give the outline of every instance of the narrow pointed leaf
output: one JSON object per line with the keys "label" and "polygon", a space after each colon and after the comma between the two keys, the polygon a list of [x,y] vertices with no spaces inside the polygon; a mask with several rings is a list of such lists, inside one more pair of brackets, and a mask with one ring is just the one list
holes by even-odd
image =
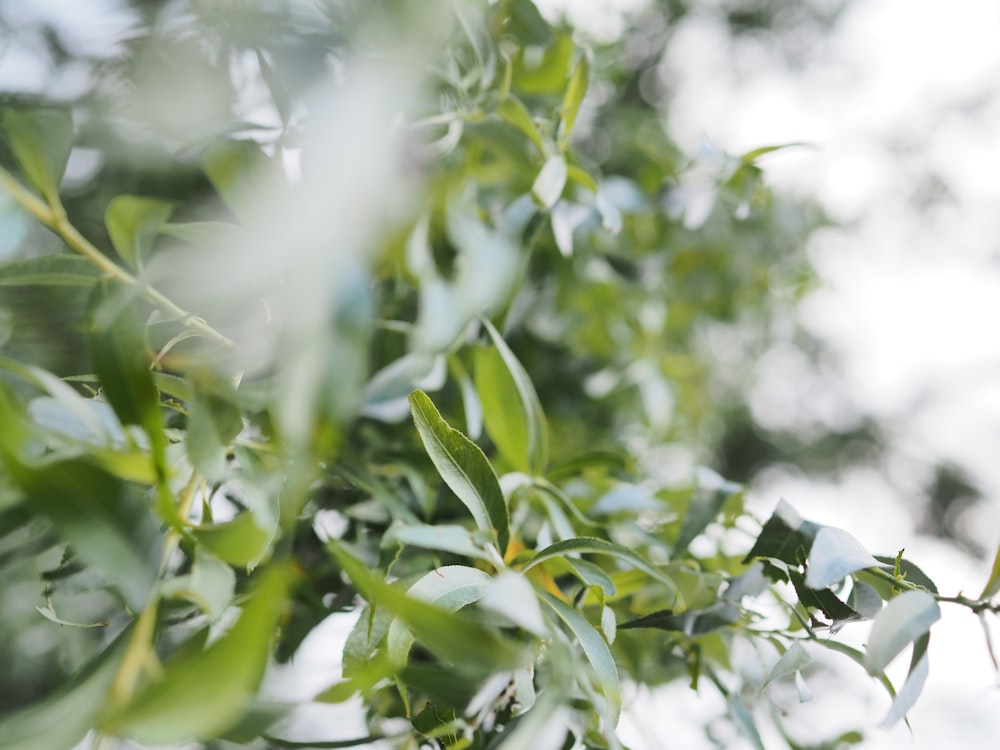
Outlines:
{"label": "narrow pointed leaf", "polygon": [[798,565],[806,559],[817,533],[822,527],[818,524],[803,520],[790,505],[782,499],[772,515],[764,525],[761,532],[750,551],[744,559],[745,564],[758,557],[777,559],[790,565]]}
{"label": "narrow pointed leaf", "polygon": [[506,503],[492,467],[480,448],[444,420],[428,396],[418,389],[410,395],[409,400],[415,424],[425,449],[445,483],[469,510],[479,528],[495,532],[500,553],[505,553],[509,538],[509,518]]}
{"label": "narrow pointed leaf", "polygon": [[929,633],[925,633],[914,645],[914,652],[907,678],[899,690],[882,725],[887,728],[892,726],[906,715],[919,697],[929,675],[929,663],[927,649],[929,638]]}
{"label": "narrow pointed leaf", "polygon": [[589,61],[587,56],[583,55],[575,68],[568,85],[560,110],[560,116],[559,135],[561,140],[567,141],[571,134],[589,82]]}
{"label": "narrow pointed leaf", "polygon": [[537,474],[543,471],[547,462],[548,444],[547,426],[544,413],[530,377],[498,331],[487,319],[483,324],[494,345],[490,348],[477,349],[475,361],[475,382],[482,405],[487,430],[503,456],[517,470]]}
{"label": "narrow pointed leaf", "polygon": [[541,597],[556,613],[573,634],[580,644],[590,664],[598,677],[598,682],[608,704],[615,725],[621,712],[621,692],[618,671],[608,646],[601,634],[576,610],[550,594],[542,591]]}
{"label": "narrow pointed leaf", "polygon": [[244,512],[232,520],[224,523],[203,525],[192,529],[192,534],[197,541],[213,554],[232,565],[245,567],[255,565],[268,553],[276,530],[262,528],[258,518],[251,512]]}
{"label": "narrow pointed leaf", "polygon": [[784,677],[790,676],[802,670],[812,662],[812,659],[808,653],[800,642],[796,642],[791,645],[773,666],[768,676],[766,684]]}
{"label": "narrow pointed leaf", "polygon": [[1000,546],[998,546],[994,559],[990,575],[982,593],[979,598],[984,599],[993,598],[1000,590]]}

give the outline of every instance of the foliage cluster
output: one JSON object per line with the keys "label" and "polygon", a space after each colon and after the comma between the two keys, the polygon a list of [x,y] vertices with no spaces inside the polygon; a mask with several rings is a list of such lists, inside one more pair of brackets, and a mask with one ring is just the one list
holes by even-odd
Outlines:
{"label": "foliage cluster", "polygon": [[[332,704],[362,697],[371,734],[352,741],[317,737],[311,748],[387,741],[398,747],[488,748],[617,747],[623,682],[655,686],[678,680],[723,694],[733,724],[758,748],[765,684],[803,678],[813,649],[833,649],[860,664],[895,696],[887,722],[904,717],[927,677],[927,642],[943,600],[995,615],[1000,564],[979,598],[946,597],[902,554],[875,558],[846,532],[801,520],[785,503],[763,524],[744,510],[744,488],[707,469],[718,435],[718,387],[701,341],[720,330],[752,350],[810,281],[797,243],[818,218],[774,199],[760,181],[764,148],[742,155],[680,153],[635,88],[635,72],[621,46],[589,48],[544,20],[530,0],[502,0],[483,9],[461,3],[418,12],[393,3],[331,3],[270,16],[265,6],[220,20],[211,8],[135,48],[120,74],[135,85],[125,125],[108,119],[102,106],[5,109],[1,180],[9,215],[37,219],[15,259],[0,265],[8,332],[0,358],[0,562],[4,579],[0,746],[22,750],[71,748],[90,731],[147,745],[297,746],[281,736],[282,718],[295,707],[257,697],[269,664],[291,660],[302,641],[331,613],[355,612],[358,620],[343,646],[343,676],[311,699]],[[237,118],[142,122],[142,61],[156,55],[233,95],[249,65],[278,118],[274,128]],[[152,126],[175,172],[152,160],[129,179],[112,179],[129,136]],[[88,186],[67,186],[67,162],[88,148],[103,155],[103,174]],[[764,685],[744,679],[733,656],[741,642],[770,663]],[[827,631],[870,617],[875,620],[864,652],[843,645]],[[54,354],[35,338],[41,320],[74,321]],[[898,694],[883,671],[911,643],[913,665]],[[94,186],[104,178],[140,188],[112,196]],[[764,602],[781,604],[783,615],[763,617]]]}

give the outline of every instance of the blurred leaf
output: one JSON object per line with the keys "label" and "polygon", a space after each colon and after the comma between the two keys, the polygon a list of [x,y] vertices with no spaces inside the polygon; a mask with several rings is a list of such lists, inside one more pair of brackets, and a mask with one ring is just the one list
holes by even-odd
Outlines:
{"label": "blurred leaf", "polygon": [[561,196],[567,180],[567,167],[565,159],[561,156],[552,156],[545,163],[534,181],[532,188],[532,196],[539,205],[546,209],[550,209],[554,206]]}
{"label": "blurred leaf", "polygon": [[269,551],[276,530],[261,529],[258,518],[251,512],[244,512],[231,521],[225,523],[204,525],[192,528],[191,533],[198,542],[215,555],[234,566],[244,567],[257,565]]}
{"label": "blurred leaf", "polygon": [[808,587],[815,589],[826,588],[840,581],[848,574],[864,569],[878,566],[879,562],[865,549],[857,539],[845,531],[834,527],[823,527],[816,533],[808,558],[805,582]]}
{"label": "blurred leaf", "polygon": [[91,565],[118,588],[129,607],[137,613],[143,609],[158,574],[162,547],[160,524],[151,513],[147,503],[133,488],[91,464],[80,461],[62,461],[34,469],[9,461],[6,467],[30,498],[34,508],[47,516],[81,559]]}
{"label": "blurred leaf", "polygon": [[2,127],[6,134],[9,145],[30,184],[41,193],[50,204],[57,203],[59,188],[72,146],[73,134],[73,123],[69,115],[64,111],[46,109],[27,111],[9,109],[2,115]]}
{"label": "blurred leaf", "polygon": [[[979,598],[984,600],[994,597],[1000,590],[1000,545],[998,547],[993,563],[989,578]],[[935,594],[937,590],[932,590]]]}
{"label": "blurred leaf", "polygon": [[496,112],[504,121],[518,129],[531,140],[540,153],[545,153],[545,144],[534,122],[530,113],[522,102],[517,97],[509,96],[498,104]]}
{"label": "blurred leaf", "polygon": [[182,651],[165,663],[163,676],[140,690],[126,706],[105,716],[100,727],[102,732],[132,739],[145,744],[160,745],[210,739],[231,728],[249,708],[267,663],[276,626],[284,608],[289,572],[284,565],[275,565],[260,573],[239,618],[231,630],[203,651]]}
{"label": "blurred leaf", "polygon": [[35,606],[36,611],[49,621],[61,626],[85,628],[107,627],[109,623],[105,622],[81,623],[68,621],[63,619],[53,610],[51,606],[39,607]]}
{"label": "blurred leaf", "polygon": [[140,425],[146,433],[154,449],[154,455],[162,462],[166,444],[159,402],[159,396],[150,373],[150,361],[143,330],[130,309],[124,309],[106,326],[94,321],[101,311],[101,306],[110,301],[112,295],[117,291],[115,287],[102,285],[97,287],[91,301],[91,326],[88,332],[88,340],[94,372],[98,376],[103,394],[114,410],[123,425]]}
{"label": "blurred leaf", "polygon": [[771,669],[764,685],[779,679],[790,676],[802,670],[811,663],[812,659],[801,643],[797,640],[785,651]]}
{"label": "blurred leaf", "polygon": [[485,318],[482,323],[493,343],[493,348],[477,348],[475,354],[475,384],[483,409],[486,429],[503,456],[515,469],[535,474],[543,473],[547,461],[548,441],[546,420],[530,377],[495,327]]}
{"label": "blurred leaf", "polygon": [[369,603],[377,607],[385,607],[411,631],[419,643],[460,671],[475,673],[488,673],[521,665],[528,662],[531,657],[524,647],[469,618],[424,601],[413,598],[386,584],[332,540],[328,545],[331,552],[346,574]]}
{"label": "blurred leaf", "polygon": [[472,532],[463,526],[451,525],[423,525],[395,524],[386,531],[385,539],[397,541],[404,544],[449,552],[454,554],[493,562],[494,557],[485,552],[483,540],[477,540],[476,535],[483,532]]}
{"label": "blurred leaf", "polygon": [[875,675],[881,672],[907,645],[928,632],[930,628],[941,616],[939,605],[931,595],[920,591],[907,591],[889,601],[873,622],[871,633],[868,640],[864,666],[870,675]]}
{"label": "blurred leaf", "polygon": [[506,32],[523,43],[529,45],[541,45],[547,43],[553,34],[551,28],[539,11],[532,0],[504,0],[502,7],[509,14],[505,28]]}
{"label": "blurred leaf", "polygon": [[[465,566],[450,565],[440,567],[423,576],[408,589],[407,596],[432,604],[447,612],[455,612],[469,604],[480,599],[491,580],[487,574],[477,569]],[[414,639],[402,620],[397,618],[390,625],[386,639],[386,644],[390,663],[401,666],[405,664]]]}
{"label": "blurred leaf", "polygon": [[505,552],[509,537],[509,520],[507,507],[495,473],[480,448],[445,422],[428,396],[417,389],[409,397],[413,417],[423,445],[442,478],[448,486],[470,511],[479,528],[495,532],[501,555]]}
{"label": "blurred leaf", "polygon": [[617,724],[621,711],[621,693],[617,668],[608,646],[601,634],[576,610],[546,592],[541,592],[542,598],[556,613],[574,635],[582,647],[587,658],[597,675],[599,684],[608,704],[615,726]]}
{"label": "blurred leaf", "polygon": [[244,427],[239,410],[229,402],[215,395],[204,378],[193,377],[189,379],[190,386],[187,403],[188,414],[186,448],[192,466],[211,480],[216,481],[225,477],[226,461],[229,445]]}
{"label": "blurred leaf", "polygon": [[86,259],[78,255],[59,254],[42,257],[22,259],[0,264],[0,286],[25,286],[29,285],[52,286],[92,286],[101,276],[99,269]]}
{"label": "blurred leaf", "polygon": [[161,584],[160,591],[163,596],[184,598],[197,604],[211,621],[217,621],[223,614],[233,599],[236,581],[234,572],[227,564],[204,549],[196,548],[194,563],[189,574],[170,579]]}
{"label": "blurred leaf", "polygon": [[68,750],[76,746],[93,726],[95,716],[101,708],[119,667],[131,631],[128,629],[121,634],[89,664],[54,693],[39,702],[0,717],[0,745],[6,750]]}
{"label": "blurred leaf", "polygon": [[173,208],[171,203],[159,200],[129,195],[117,196],[110,202],[105,214],[105,224],[115,250],[127,264],[136,269],[142,268],[160,228],[169,218]]}
{"label": "blurred leaf", "polygon": [[268,184],[280,184],[284,181],[279,166],[267,156],[256,142],[249,140],[228,140],[216,144],[207,150],[202,160],[204,171],[215,188],[232,210],[245,223],[252,224],[259,206],[258,192]]}
{"label": "blurred leaf", "polygon": [[500,573],[486,586],[479,601],[480,608],[500,615],[511,623],[543,638],[548,635],[548,629],[545,624],[535,590],[525,577],[518,573],[508,570]]}
{"label": "blurred leaf", "polygon": [[691,542],[707,528],[716,518],[722,510],[727,501],[741,490],[735,492],[725,490],[707,491],[703,490],[694,492],[684,517],[679,534],[672,553],[673,560],[686,552]]}
{"label": "blurred leaf", "polygon": [[702,635],[735,624],[742,619],[742,611],[732,604],[722,603],[703,609],[698,609],[675,613],[668,609],[658,611],[628,622],[618,625],[619,629],[649,628],[683,633],[688,636]]}
{"label": "blurred leaf", "polygon": [[250,241],[251,237],[247,231],[238,225],[219,221],[205,221],[203,222],[163,223],[160,227],[160,232],[177,238],[197,246],[212,248],[228,247],[232,246],[237,247]]}
{"label": "blurred leaf", "polygon": [[573,72],[560,108],[560,115],[559,136],[561,140],[568,141],[572,132],[579,109],[587,90],[589,79],[589,60],[586,54],[582,55]]}
{"label": "blurred leaf", "polygon": [[752,715],[747,710],[736,696],[731,696],[727,698],[727,705],[734,724],[741,734],[748,740],[755,750],[766,750],[758,729]]}

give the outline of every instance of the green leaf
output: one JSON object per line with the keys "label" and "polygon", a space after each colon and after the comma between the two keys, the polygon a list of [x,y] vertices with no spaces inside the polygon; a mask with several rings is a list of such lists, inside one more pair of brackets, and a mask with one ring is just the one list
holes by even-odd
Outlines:
{"label": "green leaf", "polygon": [[34,508],[46,515],[80,558],[93,567],[105,578],[116,586],[131,609],[137,612],[143,609],[158,574],[162,545],[160,525],[141,496],[132,487],[93,465],[79,461],[64,461],[33,469],[10,460],[6,468],[29,497]]}
{"label": "green leaf", "polygon": [[417,389],[409,397],[412,414],[423,445],[443,480],[470,511],[478,527],[495,533],[501,555],[505,552],[509,538],[509,518],[506,504],[497,477],[482,450],[460,432],[447,424],[427,395]]}
{"label": "green leaf", "polygon": [[742,618],[742,613],[738,607],[728,603],[722,603],[700,610],[691,610],[675,613],[668,609],[655,612],[618,626],[621,629],[649,628],[683,633],[689,636],[702,635],[734,624]]}
{"label": "green leaf", "polygon": [[787,677],[799,672],[811,663],[812,659],[800,641],[796,641],[790,646],[774,665],[769,672],[765,685],[776,680]]}
{"label": "green leaf", "polygon": [[560,198],[567,180],[567,167],[565,159],[561,156],[552,156],[545,163],[534,181],[532,188],[532,196],[539,205],[546,209],[551,209]]}
{"label": "green leaf", "polygon": [[507,0],[505,6],[509,14],[506,25],[506,31],[522,43],[526,45],[544,45],[551,39],[552,29],[531,0]]}
{"label": "green leaf", "polygon": [[211,739],[234,726],[249,708],[268,660],[273,634],[285,605],[285,596],[289,575],[287,567],[276,565],[263,572],[253,588],[238,620],[231,630],[203,651],[182,649],[165,664],[162,678],[146,686],[125,707],[106,716],[99,729],[105,733],[132,739],[144,744],[161,745]]}
{"label": "green leaf", "polygon": [[69,750],[77,745],[93,725],[95,717],[103,704],[116,674],[132,629],[127,629],[83,670],[74,676],[54,693],[41,701],[4,716],[0,718],[0,745],[6,750]]}
{"label": "green leaf", "polygon": [[[490,576],[480,570],[465,566],[452,565],[440,567],[422,577],[411,586],[407,592],[407,596],[432,604],[448,612],[455,612],[469,604],[479,600],[491,581]],[[386,642],[390,663],[399,666],[405,665],[410,650],[414,641],[414,637],[398,617],[389,627]]]}
{"label": "green leaf", "polygon": [[462,672],[485,673],[520,666],[531,660],[531,654],[524,646],[501,636],[496,632],[461,614],[409,596],[384,582],[348,553],[341,545],[331,541],[328,546],[332,554],[358,590],[372,606],[386,608],[410,630],[420,644]]}
{"label": "green leaf", "polygon": [[475,382],[482,406],[486,429],[503,456],[516,470],[541,475],[547,462],[548,446],[547,424],[536,392],[529,376],[501,335],[489,321],[484,319],[483,324],[493,343],[493,348],[477,348],[475,355]]}
{"label": "green leaf", "polygon": [[463,526],[451,525],[428,525],[420,524],[414,525],[394,524],[387,530],[384,539],[397,541],[403,544],[449,552],[456,555],[480,559],[492,562],[495,558],[484,550],[483,540],[477,539],[476,535],[484,535],[481,531],[473,532]]}
{"label": "green leaf", "polygon": [[861,619],[859,614],[841,600],[830,589],[812,589],[806,585],[804,576],[798,570],[788,570],[789,579],[792,583],[800,602],[807,608],[821,610],[831,621],[847,621]]}
{"label": "green leaf", "polygon": [[198,605],[212,621],[218,620],[232,601],[236,582],[235,575],[231,567],[207,551],[207,548],[197,547],[190,574],[169,579],[161,584],[160,591],[163,596],[186,599]]}
{"label": "green leaf", "polygon": [[59,188],[72,146],[73,124],[69,114],[58,110],[43,109],[31,111],[8,110],[3,115],[1,123],[9,144],[25,176],[33,187],[39,191],[51,205],[57,204]]}
{"label": "green leaf", "polygon": [[711,524],[722,510],[727,501],[732,498],[741,491],[732,492],[720,489],[712,491],[699,490],[694,493],[685,514],[677,540],[674,545],[671,557],[675,559],[686,552],[691,542]]}
{"label": "green leaf", "polygon": [[1000,590],[1000,546],[998,546],[994,559],[990,575],[982,593],[979,598],[984,600],[994,597]]}
{"label": "green leaf", "polygon": [[499,573],[483,590],[479,603],[479,608],[501,616],[506,622],[522,628],[531,633],[543,638],[549,634],[538,601],[537,594],[529,581],[522,575],[514,571],[506,570]]}
{"label": "green leaf", "polygon": [[557,542],[543,549],[525,563],[521,570],[525,571],[549,559],[584,553],[608,555],[619,558],[664,584],[669,588],[675,601],[679,595],[677,584],[667,575],[649,563],[631,549],[603,539],[587,537],[578,537]]}
{"label": "green leaf", "polygon": [[812,522],[804,521],[788,503],[782,499],[772,515],[764,525],[761,532],[750,551],[743,560],[745,564],[758,557],[775,559],[794,566],[800,565],[806,558],[811,548],[814,539],[821,526]]}
{"label": "green leaf", "polygon": [[225,523],[204,525],[192,529],[192,534],[196,540],[214,555],[235,566],[252,567],[259,563],[269,551],[276,530],[261,528],[258,519],[252,512],[244,512],[231,521]]}
{"label": "green leaf", "polygon": [[562,141],[568,141],[572,132],[574,124],[587,89],[589,80],[589,59],[585,53],[580,59],[575,68],[571,77],[560,108],[560,115],[559,136]]}
{"label": "green leaf", "polygon": [[122,309],[106,326],[96,319],[102,317],[103,306],[114,298],[111,296],[122,291],[121,287],[116,288],[102,284],[96,288],[91,303],[91,325],[87,335],[94,372],[99,379],[102,391],[123,425],[140,425],[149,438],[159,465],[163,466],[166,441],[159,402],[159,396],[150,372],[150,360],[142,327],[129,308]]}
{"label": "green leaf", "polygon": [[865,668],[871,676],[881,672],[907,645],[928,632],[930,628],[941,616],[939,605],[932,595],[919,591],[907,591],[889,601],[885,607],[874,620],[865,655]]}
{"label": "green leaf", "polygon": [[567,626],[579,642],[587,658],[597,675],[600,688],[606,699],[615,725],[621,712],[621,692],[617,668],[608,646],[601,634],[578,611],[546,592],[542,592],[541,596]]}
{"label": "green leaf", "polygon": [[281,182],[280,168],[264,153],[256,142],[249,140],[231,140],[215,145],[207,151],[202,162],[204,170],[211,183],[229,206],[244,222],[251,223],[255,216],[259,201],[258,192],[266,182]]}
{"label": "green leaf", "polygon": [[30,285],[47,286],[92,286],[101,276],[99,269],[86,259],[77,255],[60,254],[19,260],[0,264],[0,286],[26,286]]}
{"label": "green leaf", "polygon": [[541,153],[545,153],[545,144],[536,126],[530,113],[522,102],[517,97],[509,96],[498,104],[496,112],[504,121],[516,128],[526,135]]}
{"label": "green leaf", "polygon": [[248,232],[238,225],[226,222],[212,221],[203,222],[169,223],[162,224],[160,228],[161,233],[174,237],[197,246],[208,247],[221,247],[238,246],[251,240]]}
{"label": "green leaf", "polygon": [[160,200],[124,195],[115,198],[109,204],[105,214],[105,223],[112,243],[118,253],[127,264],[136,269],[141,269],[157,235],[161,227],[169,218],[173,208],[171,203]]}
{"label": "green leaf", "polygon": [[864,569],[878,566],[879,562],[864,548],[858,540],[847,532],[834,527],[823,527],[817,532],[809,553],[805,583],[809,587],[815,589],[826,588],[840,581],[849,574]]}
{"label": "green leaf", "polygon": [[187,402],[188,414],[186,449],[192,466],[214,482],[225,477],[227,451],[230,443],[243,428],[242,418],[239,410],[228,401],[214,394],[209,383],[203,378],[193,376]]}

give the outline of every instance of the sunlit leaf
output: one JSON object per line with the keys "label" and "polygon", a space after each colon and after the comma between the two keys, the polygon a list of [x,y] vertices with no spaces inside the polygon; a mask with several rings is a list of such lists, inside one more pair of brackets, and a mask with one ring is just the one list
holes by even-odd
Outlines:
{"label": "sunlit leaf", "polygon": [[928,632],[930,628],[941,616],[939,605],[931,595],[920,591],[907,591],[889,601],[885,607],[874,620],[865,655],[865,667],[869,674],[874,675],[882,671],[907,645]]}
{"label": "sunlit leaf", "polygon": [[567,178],[567,167],[565,159],[561,156],[552,156],[546,162],[537,176],[532,187],[532,196],[540,206],[546,209],[551,209],[559,199],[565,186]]}
{"label": "sunlit leaf", "polygon": [[832,527],[823,527],[816,533],[808,558],[808,565],[805,580],[806,585],[814,589],[826,588],[840,581],[847,575],[859,570],[878,566],[879,562],[865,549],[855,537],[840,529]]}
{"label": "sunlit leaf", "polygon": [[882,725],[886,727],[890,727],[906,716],[919,697],[929,675],[929,664],[927,650],[929,638],[929,633],[925,633],[914,645],[914,654],[906,680],[899,690]]}
{"label": "sunlit leaf", "polygon": [[474,532],[462,526],[450,525],[398,524],[390,527],[386,534],[386,539],[395,540],[404,544],[449,552],[458,555],[491,561],[496,559],[485,551],[484,541],[475,537],[483,532]]}
{"label": "sunlit leaf", "polygon": [[998,547],[993,563],[989,578],[979,598],[984,599],[993,598],[1000,590],[1000,545]]}
{"label": "sunlit leaf", "polygon": [[480,608],[501,616],[511,623],[541,637],[548,636],[548,630],[543,619],[537,596],[534,589],[525,577],[512,571],[504,571],[489,583],[483,591],[479,603]]}
{"label": "sunlit leaf", "polygon": [[507,507],[495,473],[481,449],[445,422],[428,396],[418,389],[410,395],[409,400],[415,423],[423,445],[442,478],[448,486],[469,510],[480,529],[495,531],[501,555],[506,549],[509,537],[509,520]]}
{"label": "sunlit leaf", "polygon": [[559,135],[562,140],[568,140],[572,132],[574,124],[589,83],[589,61],[587,55],[582,55],[574,70],[560,108],[560,116]]}

